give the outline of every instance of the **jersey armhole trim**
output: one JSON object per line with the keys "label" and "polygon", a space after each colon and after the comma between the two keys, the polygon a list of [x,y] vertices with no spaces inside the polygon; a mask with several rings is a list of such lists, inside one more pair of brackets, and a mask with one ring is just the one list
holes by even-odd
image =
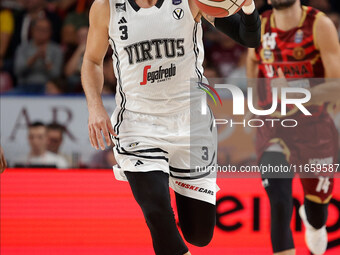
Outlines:
{"label": "jersey armhole trim", "polygon": [[320,18],[320,17],[326,15],[322,12],[320,12],[316,15],[313,25],[313,37],[314,45],[317,50],[319,50],[319,45],[317,43],[317,30],[316,32],[317,28],[316,30],[317,23]]}

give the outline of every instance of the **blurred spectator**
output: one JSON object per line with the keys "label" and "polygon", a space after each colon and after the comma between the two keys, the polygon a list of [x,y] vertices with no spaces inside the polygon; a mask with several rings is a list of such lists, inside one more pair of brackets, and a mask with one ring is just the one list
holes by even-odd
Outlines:
{"label": "blurred spectator", "polygon": [[0,9],[0,71],[2,68],[4,63],[3,62],[7,52],[12,36],[14,32],[14,18],[12,12],[8,9]]}
{"label": "blurred spectator", "polygon": [[331,5],[329,1],[327,0],[309,0],[309,5],[321,11],[325,12],[329,12],[331,9]]}
{"label": "blurred spectator", "polygon": [[104,61],[103,66],[104,82],[104,86],[103,90],[104,90],[110,94],[114,94],[116,93],[116,89],[117,81],[116,77],[114,73],[112,59],[111,57],[107,57]]}
{"label": "blurred spectator", "polygon": [[12,79],[8,72],[0,72],[0,94],[3,93],[5,93],[11,90],[13,87]]}
{"label": "blurred spectator", "polygon": [[59,14],[63,17],[64,17],[68,14],[66,13],[70,13],[73,11],[77,13],[88,13],[90,7],[94,0],[58,0],[58,4]]}
{"label": "blurred spectator", "polygon": [[211,48],[207,49],[206,55],[207,59],[212,65],[216,67],[219,73],[223,78],[228,77],[231,73],[237,66],[241,55],[245,52],[245,48],[241,46],[236,43],[230,38],[226,36],[219,32],[217,32],[217,42]]}
{"label": "blurred spectator", "polygon": [[64,72],[69,84],[70,84],[73,89],[79,89],[81,86],[80,74],[81,66],[83,59],[83,55],[84,55],[87,37],[88,31],[88,27],[82,27],[78,29],[77,34],[77,43],[78,45],[72,56],[70,58],[66,63],[65,67]]}
{"label": "blurred spectator", "polygon": [[115,93],[116,87],[106,81],[104,81],[102,92],[102,95],[115,95]]}
{"label": "blurred spectator", "polygon": [[237,67],[231,72],[227,79],[227,83],[235,85],[242,89],[244,92],[247,91],[248,81],[247,83],[246,66],[247,52],[245,52],[240,56],[239,61]]}
{"label": "blurred spectator", "polygon": [[60,39],[61,21],[58,15],[46,9],[46,0],[24,0],[23,2],[24,12],[19,15],[16,20],[17,25],[16,30],[16,43],[19,44],[30,40],[30,30],[32,25],[36,19],[40,19],[45,18],[49,20],[51,24],[52,28],[51,39],[59,43]]}
{"label": "blurred spectator", "polygon": [[32,40],[19,46],[16,53],[15,60],[15,72],[17,76],[19,86],[16,91],[19,93],[43,93],[45,89],[45,85],[49,79],[59,77],[61,73],[62,63],[62,51],[58,45],[50,41],[51,29],[50,21],[44,18],[35,21],[33,25],[33,36]]}
{"label": "blurred spectator", "polygon": [[219,76],[218,72],[214,66],[210,64],[206,61],[204,63],[204,76],[209,80],[211,78],[220,78],[220,74]]}
{"label": "blurred spectator", "polygon": [[47,128],[42,122],[36,122],[29,125],[28,134],[28,138],[30,147],[30,151],[28,155],[19,160],[15,165],[17,166],[32,167],[46,167],[67,168],[68,166],[66,160],[60,156],[54,153],[47,151],[48,138],[47,137]]}
{"label": "blurred spectator", "polygon": [[58,155],[67,161],[67,162],[69,166],[72,164],[72,160],[70,156],[67,155],[62,153],[60,149],[63,142],[65,127],[57,123],[54,122],[47,125],[47,137],[48,141],[47,146],[47,150]]}
{"label": "blurred spectator", "polygon": [[89,26],[88,13],[89,8],[90,4],[86,5],[87,0],[75,1],[71,0],[67,1],[60,0],[59,3],[59,10],[63,12],[65,11],[65,8],[69,8],[75,5],[75,10],[67,14],[69,15],[64,14],[65,18],[63,24],[61,35],[62,44],[64,48],[65,56],[65,63],[67,63],[74,53],[74,51],[78,48],[79,42],[79,34],[76,33],[82,28]]}
{"label": "blurred spectator", "polygon": [[98,152],[92,157],[90,162],[88,166],[89,168],[100,169],[112,169],[112,166],[116,165],[117,163],[114,157],[112,146],[109,146],[111,147],[106,149],[106,150]]}
{"label": "blurred spectator", "polygon": [[56,154],[59,154],[60,152],[60,148],[63,141],[64,127],[61,125],[57,123],[51,123],[47,125],[47,135],[48,141],[47,146],[47,150]]}
{"label": "blurred spectator", "polygon": [[54,78],[56,79],[52,79],[47,82],[45,91],[45,95],[60,95],[65,94],[69,91],[68,90],[67,84],[65,80],[60,78]]}

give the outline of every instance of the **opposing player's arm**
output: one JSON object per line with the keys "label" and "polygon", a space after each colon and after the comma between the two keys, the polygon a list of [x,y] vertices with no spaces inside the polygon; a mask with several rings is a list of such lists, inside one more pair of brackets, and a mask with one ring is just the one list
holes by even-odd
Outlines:
{"label": "opposing player's arm", "polygon": [[335,102],[339,101],[340,89],[340,74],[339,70],[340,62],[340,46],[337,31],[334,24],[329,18],[325,16],[320,16],[316,22],[315,27],[315,42],[320,51],[322,60],[325,70],[326,74],[326,78],[330,79],[329,81],[323,84],[316,86],[311,89],[312,99],[312,103],[331,102]]}
{"label": "opposing player's arm", "polygon": [[[246,68],[248,81],[247,82],[248,88],[252,88],[253,92],[253,104],[257,109],[258,102],[257,87],[257,82],[256,78],[258,77],[258,60],[256,56],[255,49],[251,49],[253,48],[249,49],[248,48],[248,52],[246,64]],[[247,118],[248,116],[250,114],[247,114]]]}
{"label": "opposing player's arm", "polygon": [[[261,39],[261,23],[259,15],[256,9],[253,0],[246,0],[245,4],[241,11],[231,16],[223,18],[216,18],[208,15],[201,11],[200,13],[207,21],[213,25],[220,31],[227,35],[240,44],[246,47],[251,48],[255,48],[259,46]],[[251,10],[246,14],[244,10],[246,6]],[[254,6],[253,9],[249,6]]]}
{"label": "opposing player's arm", "polygon": [[258,77],[258,60],[256,56],[255,49],[251,48],[252,49],[248,49],[247,61],[246,63],[247,73],[247,77],[251,79],[254,79]]}
{"label": "opposing player's arm", "polygon": [[84,55],[81,73],[82,81],[82,85],[86,96],[89,113],[89,121],[88,126],[91,145],[97,149],[105,149],[105,145],[101,135],[103,134],[107,144],[111,143],[109,132],[114,136],[114,133],[110,119],[103,105],[101,94],[104,82],[103,69],[103,60],[106,54],[108,46],[108,30],[110,15],[110,9],[108,0],[96,0],[93,4],[90,10],[90,24],[86,47]]}

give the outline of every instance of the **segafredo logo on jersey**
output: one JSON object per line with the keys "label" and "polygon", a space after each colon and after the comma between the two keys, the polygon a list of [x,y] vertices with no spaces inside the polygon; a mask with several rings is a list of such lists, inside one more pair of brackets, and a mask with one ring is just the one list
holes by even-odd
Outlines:
{"label": "segafredo logo on jersey", "polygon": [[151,71],[153,70],[149,71],[152,67],[151,65],[148,65],[144,67],[143,72],[143,78],[141,83],[140,81],[140,85],[145,85],[149,82],[153,83],[156,81],[157,83],[160,82],[166,81],[172,79],[170,78],[176,75],[176,68],[175,64],[171,64],[170,67],[166,68],[163,68],[161,65],[157,70]]}

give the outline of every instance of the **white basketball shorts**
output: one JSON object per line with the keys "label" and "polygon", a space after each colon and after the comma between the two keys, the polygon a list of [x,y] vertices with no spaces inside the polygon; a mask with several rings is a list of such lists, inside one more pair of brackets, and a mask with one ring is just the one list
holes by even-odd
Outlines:
{"label": "white basketball shorts", "polygon": [[113,139],[115,146],[113,150],[117,163],[113,168],[116,179],[127,181],[124,171],[135,172],[146,172],[159,170],[169,174],[169,185],[176,192],[185,196],[215,204],[216,200],[216,193],[219,189],[216,183],[216,172],[210,169],[216,165],[217,153],[217,131],[213,124],[213,116],[211,112],[206,115],[202,115],[200,107],[188,110],[184,112],[173,114],[166,116],[157,116],[131,112],[118,107],[112,115],[111,120],[118,135]]}

